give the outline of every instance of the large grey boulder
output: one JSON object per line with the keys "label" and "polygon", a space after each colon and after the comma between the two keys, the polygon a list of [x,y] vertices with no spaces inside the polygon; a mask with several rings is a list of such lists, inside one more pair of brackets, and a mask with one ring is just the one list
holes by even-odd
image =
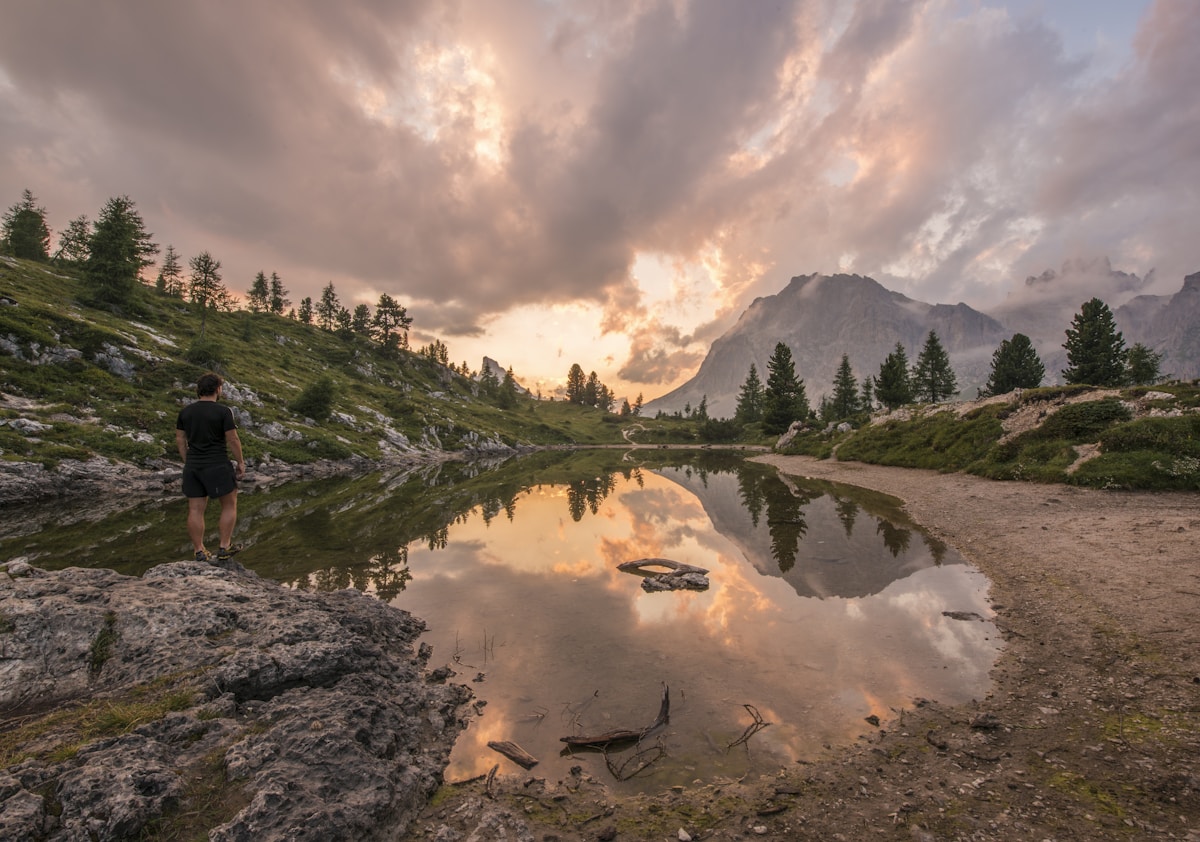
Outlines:
{"label": "large grey boulder", "polygon": [[[286,589],[233,565],[231,570],[194,562],[160,565],[139,578],[104,570],[69,569],[50,573],[16,561],[0,573],[0,713],[23,717],[27,734],[13,764],[0,773],[0,839],[112,840],[136,837],[148,824],[189,810],[189,786],[216,762],[223,775],[220,802],[235,805],[213,821],[211,840],[396,839],[440,783],[470,690],[462,686],[426,681],[427,647],[415,648],[424,622],[357,591],[315,593]],[[81,724],[96,712],[115,716],[151,698],[170,702],[155,715],[112,726],[88,739]]]}

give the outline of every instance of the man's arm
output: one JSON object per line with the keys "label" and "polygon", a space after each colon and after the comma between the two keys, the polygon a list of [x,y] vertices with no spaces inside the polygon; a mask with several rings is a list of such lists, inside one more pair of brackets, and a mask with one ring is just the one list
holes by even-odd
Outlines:
{"label": "man's arm", "polygon": [[245,464],[243,456],[241,443],[236,429],[226,431],[225,436],[226,445],[235,463],[235,474],[238,480],[244,476],[245,470]]}
{"label": "man's arm", "polygon": [[175,434],[177,449],[182,461],[186,462],[187,452],[187,443],[186,436],[183,430],[179,429],[176,429]]}

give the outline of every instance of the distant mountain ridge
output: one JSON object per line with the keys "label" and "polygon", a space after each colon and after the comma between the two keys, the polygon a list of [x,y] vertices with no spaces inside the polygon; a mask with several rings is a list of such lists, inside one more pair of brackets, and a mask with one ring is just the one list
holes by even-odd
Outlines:
{"label": "distant mountain ridge", "polygon": [[[1082,303],[1095,295],[1104,299],[1103,291],[1128,293],[1144,286],[1146,280],[1112,270],[1107,261],[1067,263],[1060,274],[1052,271],[1027,281],[1028,294],[989,315],[964,304],[928,304],[887,289],[869,277],[845,274],[796,276],[776,295],[756,299],[725,334],[715,340],[695,376],[680,387],[645,404],[644,413],[671,412],[698,405],[706,396],[710,417],[729,417],[734,413],[738,392],[753,362],[765,383],[766,365],[777,341],[790,347],[798,376],[804,380],[811,404],[818,404],[821,395],[828,393],[843,353],[848,355],[856,378],[877,374],[883,360],[899,341],[914,363],[929,331],[935,331],[949,354],[962,396],[973,398],[989,376],[992,354],[1001,342],[1018,332],[1028,335],[1047,366],[1047,384],[1057,383],[1067,360],[1062,345],[1068,325]],[[1113,311],[1128,346],[1138,341],[1165,355],[1163,371],[1184,380],[1200,376],[1200,275],[1188,275],[1181,290],[1173,296],[1140,295]]]}

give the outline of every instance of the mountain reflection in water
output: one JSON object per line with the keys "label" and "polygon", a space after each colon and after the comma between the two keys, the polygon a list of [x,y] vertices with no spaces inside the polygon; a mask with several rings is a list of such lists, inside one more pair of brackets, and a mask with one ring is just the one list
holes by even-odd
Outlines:
{"label": "mountain reflection in water", "polygon": [[[999,641],[992,623],[950,619],[944,610],[988,616],[985,577],[906,518],[893,499],[861,489],[790,477],[731,454],[645,450],[535,454],[486,471],[474,465],[440,465],[399,473],[296,483],[240,496],[238,538],[249,546],[238,559],[257,573],[292,586],[322,590],[355,586],[426,620],[433,668],[449,664],[486,705],[455,746],[448,781],[486,773],[497,762],[504,772],[527,774],[486,746],[491,741],[513,740],[541,761],[531,774],[566,780],[572,765],[612,782],[609,768],[634,770],[633,749],[562,756],[561,736],[646,728],[656,717],[664,683],[671,689],[670,722],[643,746],[663,754],[639,776],[616,788],[651,791],[699,779],[763,773],[837,749],[869,730],[865,717],[889,718],[921,696],[955,704],[985,693]],[[189,558],[182,501],[170,499],[88,521],[60,511],[27,511],[0,531],[0,557],[23,555],[40,567],[95,566],[137,575],[163,560]],[[709,590],[645,593],[638,577],[617,571],[619,563],[654,556],[709,569]],[[771,724],[730,750],[752,722],[748,704]]]}

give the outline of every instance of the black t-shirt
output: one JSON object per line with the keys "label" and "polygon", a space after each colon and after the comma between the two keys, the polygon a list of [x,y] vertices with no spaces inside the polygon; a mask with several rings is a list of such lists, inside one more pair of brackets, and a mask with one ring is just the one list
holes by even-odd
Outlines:
{"label": "black t-shirt", "polygon": [[182,409],[178,415],[176,428],[184,432],[188,444],[186,465],[193,467],[206,467],[229,462],[225,438],[226,432],[237,428],[230,408],[215,401],[198,400]]}

